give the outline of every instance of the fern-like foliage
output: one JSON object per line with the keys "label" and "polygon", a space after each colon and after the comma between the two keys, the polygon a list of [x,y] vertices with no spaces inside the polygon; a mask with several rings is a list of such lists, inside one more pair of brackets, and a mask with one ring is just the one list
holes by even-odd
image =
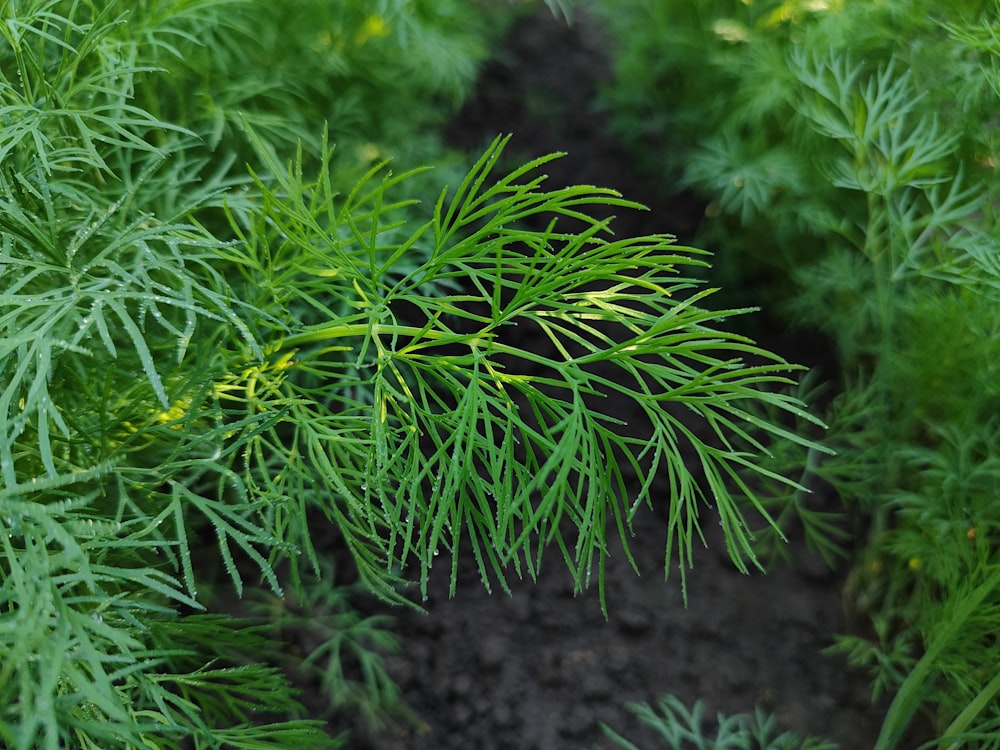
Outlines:
{"label": "fern-like foliage", "polygon": [[[29,2],[3,5],[0,86],[0,378],[0,744],[11,748],[102,747],[217,747],[222,732],[231,747],[330,746],[333,742],[316,723],[287,718],[300,710],[287,681],[276,669],[252,664],[262,638],[232,619],[201,619],[192,555],[202,529],[212,529],[220,556],[240,583],[233,550],[257,561],[260,574],[278,588],[267,555],[283,546],[224,459],[239,444],[226,441],[211,385],[221,361],[213,352],[220,336],[259,352],[244,311],[218,268],[216,252],[223,243],[187,218],[205,198],[175,199],[176,213],[155,215],[148,209],[173,187],[164,163],[182,152],[185,129],[158,119],[131,103],[137,68],[127,55],[112,54],[125,22],[116,3]],[[168,132],[174,145],[155,145]]]}
{"label": "fern-like foliage", "polygon": [[[942,738],[935,747],[989,747],[998,698],[996,643],[983,630],[997,627],[996,546],[983,543],[982,533],[996,527],[995,457],[997,398],[997,180],[997,3],[961,0],[944,5],[923,0],[819,4],[796,0],[767,0],[751,3],[712,0],[685,4],[617,4],[608,17],[628,43],[619,63],[628,74],[611,97],[633,97],[617,110],[623,125],[669,125],[651,133],[653,145],[679,138],[664,158],[670,168],[683,158],[688,184],[707,192],[716,240],[730,251],[732,273],[742,282],[765,263],[791,323],[820,329],[837,346],[844,392],[832,401],[827,440],[838,456],[810,463],[844,498],[872,516],[863,528],[868,545],[848,582],[847,595],[872,622],[871,637],[841,639],[853,663],[871,669],[876,692],[898,690],[878,744],[880,750],[900,746],[907,724],[921,707],[929,711]],[[672,77],[640,55],[658,43],[671,50]],[[974,611],[965,609],[972,590],[979,598]]]}
{"label": "fern-like foliage", "polygon": [[[614,239],[609,220],[592,218],[590,206],[636,207],[613,192],[584,186],[547,190],[538,171],[548,159],[539,159],[497,179],[491,176],[506,140],[497,139],[453,194],[441,193],[429,220],[403,229],[397,216],[404,206],[387,199],[387,188],[400,178],[375,173],[336,209],[323,177],[306,187],[297,166],[277,176],[283,192],[259,183],[269,219],[238,227],[245,237],[233,258],[256,290],[271,290],[276,271],[299,269],[282,282],[296,291],[285,310],[300,308],[308,324],[289,331],[275,330],[268,363],[242,386],[257,397],[244,400],[248,412],[287,410],[288,417],[253,440],[254,477],[274,476],[273,465],[283,466],[270,492],[305,498],[319,481],[320,504],[341,530],[369,583],[390,597],[395,570],[416,562],[423,585],[441,550],[450,553],[454,567],[463,545],[468,545],[488,587],[493,576],[504,586],[508,568],[534,577],[544,548],[554,543],[581,588],[606,560],[605,529],[614,529],[628,549],[633,514],[641,503],[667,503],[666,562],[677,556],[682,582],[701,514],[713,507],[739,567],[753,558],[738,495],[763,512],[751,482],[767,435],[807,442],[748,412],[748,405],[763,402],[809,420],[797,401],[779,391],[792,367],[719,325],[740,310],[710,311],[700,305],[710,293],[682,272],[705,264],[703,252],[675,246],[669,236]],[[627,470],[648,478],[635,495],[625,494]],[[531,351],[516,344],[526,334],[541,335],[548,345]],[[424,258],[401,273],[393,268],[411,255]],[[668,481],[662,496],[652,489],[656,475]],[[627,426],[622,410],[633,410],[639,423]]]}
{"label": "fern-like foliage", "polygon": [[[712,722],[705,717],[704,705],[699,701],[689,708],[674,695],[666,695],[654,705],[646,703],[629,704],[628,708],[641,724],[652,729],[662,741],[655,746],[671,750],[836,750],[836,744],[816,737],[802,737],[792,732],[780,732],[775,717],[758,708],[753,714],[740,714],[726,715],[719,712]],[[626,750],[639,750],[639,746],[604,724],[603,731],[616,747]]]}
{"label": "fern-like foliage", "polygon": [[[688,277],[707,257],[665,235],[617,239],[597,209],[637,209],[613,191],[592,187],[546,188],[540,158],[503,176],[495,171],[506,140],[498,139],[455,186],[417,204],[415,175],[374,167],[348,191],[325,136],[304,137],[294,160],[272,119],[281,105],[310,88],[239,93],[248,116],[224,112],[222,130],[241,134],[230,152],[210,137],[205,118],[218,99],[183,103],[167,92],[159,106],[137,94],[160,65],[199,43],[194,30],[205,19],[208,36],[254,26],[245,1],[150,2],[131,9],[118,1],[33,0],[0,5],[0,545],[0,744],[10,748],[318,748],[338,745],[317,722],[297,718],[303,711],[281,669],[261,661],[277,651],[260,626],[205,611],[219,605],[211,591],[265,588],[280,602],[288,573],[297,602],[322,613],[322,642],[305,663],[318,668],[333,699],[363,705],[346,682],[340,659],[350,651],[369,675],[360,692],[389,704],[397,699],[372,653],[391,646],[379,623],[342,613],[343,601],[305,590],[328,565],[313,540],[316,520],[326,518],[352,555],[364,586],[391,601],[409,601],[404,583],[425,584],[441,551],[451,558],[453,591],[460,554],[472,554],[487,586],[513,575],[536,575],[544,549],[555,546],[581,589],[595,576],[601,590],[610,534],[629,544],[635,510],[643,503],[663,506],[665,563],[679,563],[682,585],[704,514],[716,514],[735,562],[743,570],[756,563],[744,515],[769,517],[757,480],[794,484],[757,464],[772,438],[815,447],[778,425],[785,415],[811,420],[799,401],[782,391],[795,367],[724,328],[741,310],[712,311],[705,305],[712,292]],[[246,178],[233,173],[241,152],[256,165]],[[531,350],[521,330],[548,343]],[[627,494],[632,474],[643,478],[637,493]]]}

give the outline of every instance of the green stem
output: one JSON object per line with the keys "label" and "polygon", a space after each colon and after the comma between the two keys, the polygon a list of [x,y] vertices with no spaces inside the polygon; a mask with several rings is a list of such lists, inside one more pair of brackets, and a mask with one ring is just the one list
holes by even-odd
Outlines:
{"label": "green stem", "polygon": [[952,722],[945,731],[941,739],[942,743],[952,740],[946,747],[942,744],[943,750],[958,750],[961,746],[960,736],[968,727],[972,721],[1000,691],[1000,673],[998,673]]}
{"label": "green stem", "polygon": [[[352,324],[336,324],[291,335],[282,340],[280,350],[286,351],[315,342],[354,337],[406,336],[416,340],[423,340],[445,344],[466,344],[471,349],[476,349],[481,342],[489,342],[489,351],[495,354],[515,356],[523,360],[557,369],[563,364],[550,358],[513,346],[503,344],[495,340],[491,332],[487,330],[469,334],[460,334],[433,328],[402,325],[381,325],[377,323],[356,323]],[[402,347],[396,354],[405,354],[407,347]]]}
{"label": "green stem", "polygon": [[949,606],[942,610],[942,629],[930,640],[927,650],[904,681],[890,706],[873,750],[891,750],[896,747],[922,700],[925,686],[929,683],[943,651],[952,644],[969,618],[978,610],[983,601],[1000,583],[1000,569],[992,571],[986,580],[966,595],[960,590],[955,592],[953,601],[959,602],[953,612]]}
{"label": "green stem", "polygon": [[441,340],[449,337],[454,338],[455,334],[451,334],[437,330],[421,328],[414,326],[397,325],[383,326],[377,323],[359,323],[355,324],[336,324],[317,329],[306,331],[286,337],[282,342],[281,349],[293,349],[306,344],[334,339],[354,337],[390,335],[398,335],[427,338],[433,340]]}

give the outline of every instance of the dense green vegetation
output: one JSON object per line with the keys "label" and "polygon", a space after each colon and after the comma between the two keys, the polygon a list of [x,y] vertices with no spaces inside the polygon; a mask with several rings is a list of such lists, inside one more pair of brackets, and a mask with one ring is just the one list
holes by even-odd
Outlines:
{"label": "dense green vegetation", "polygon": [[814,465],[862,521],[861,554],[846,591],[854,606],[870,619],[872,638],[843,638],[839,645],[856,665],[871,670],[875,693],[895,696],[877,748],[893,748],[918,710],[928,715],[940,737],[932,747],[1000,748],[1000,560],[996,541],[1000,530],[998,428],[1000,340],[997,116],[1000,112],[1000,4],[976,0],[944,4],[910,0],[839,2],[700,0],[672,3],[611,1],[598,4],[616,31],[616,78],[606,94],[616,113],[615,131],[652,169],[697,191],[709,202],[701,243],[725,254],[725,287],[748,289],[787,323],[826,335],[838,353],[839,373],[825,442],[838,452]]}
{"label": "dense green vegetation", "polygon": [[[722,525],[736,566],[758,566],[745,518],[766,525],[773,502],[760,487],[796,485],[756,460],[774,440],[822,450],[781,425],[789,419],[817,422],[787,389],[796,368],[728,329],[742,309],[715,310],[695,274],[707,265],[704,252],[675,245],[671,236],[616,237],[592,209],[636,207],[612,191],[593,187],[547,188],[539,171],[551,156],[500,173],[501,138],[478,159],[446,154],[433,131],[467,89],[490,39],[512,10],[452,2],[260,2],[256,0],[27,0],[0,3],[0,519],[0,745],[11,748],[333,747],[342,742],[305,714],[286,676],[283,627],[310,627],[316,647],[299,665],[318,671],[334,705],[379,716],[399,703],[378,655],[396,644],[382,620],[362,618],[351,601],[359,593],[413,606],[442,550],[454,585],[459,556],[474,558],[487,588],[537,571],[545,550],[555,549],[579,586],[602,585],[609,533],[629,547],[633,513],[644,502],[668,506],[664,567],[687,563],[707,504]],[[550,354],[519,349],[506,334],[517,325],[543,333],[553,343]],[[609,396],[632,401],[649,419],[645,435],[616,418]],[[313,544],[318,528],[352,561],[351,588],[340,585],[332,551]],[[668,476],[669,496],[653,495],[651,477]],[[625,472],[651,478],[629,495]],[[362,666],[357,680],[342,669],[347,658]]]}
{"label": "dense green vegetation", "polygon": [[[477,68],[519,7],[458,1],[0,0],[0,545],[0,745],[11,748],[337,747],[344,743],[300,705],[287,670],[312,670],[335,708],[381,719],[404,710],[380,657],[399,645],[388,621],[359,614],[358,596],[417,607],[432,573],[456,580],[459,559],[474,560],[486,588],[504,588],[511,576],[535,577],[547,550],[569,569],[578,588],[602,586],[608,534],[629,548],[633,515],[642,504],[666,506],[664,570],[685,570],[705,516],[722,523],[731,559],[742,570],[765,564],[792,518],[829,561],[848,551],[856,558],[845,594],[870,624],[871,637],[843,637],[836,645],[892,701],[876,750],[895,748],[918,712],[931,719],[934,748],[1000,748],[1000,453],[1000,232],[997,209],[1000,96],[1000,4],[995,0],[932,3],[925,0],[602,0],[592,5],[613,33],[616,78],[605,94],[616,135],[665,185],[696,189],[709,205],[699,243],[726,259],[713,268],[705,251],[676,245],[671,236],[617,237],[598,209],[639,207],[609,189],[547,186],[541,171],[554,154],[503,171],[504,137],[473,157],[447,151],[436,132],[471,89]],[[762,714],[720,717],[710,738],[700,712],[669,699],[632,709],[672,747],[825,747],[781,732]],[[793,366],[752,343],[743,313],[760,304],[772,320],[829,340],[838,355],[825,414],[812,415]],[[831,518],[808,509],[799,483],[828,482],[857,521],[856,549]],[[309,628],[314,651],[294,655],[280,640],[289,629]],[[645,428],[624,424],[608,404],[625,398],[645,416]],[[528,330],[552,342],[548,353],[521,349],[510,332]],[[627,729],[607,729],[609,740],[628,748]],[[655,476],[667,476],[668,496],[653,493]]]}

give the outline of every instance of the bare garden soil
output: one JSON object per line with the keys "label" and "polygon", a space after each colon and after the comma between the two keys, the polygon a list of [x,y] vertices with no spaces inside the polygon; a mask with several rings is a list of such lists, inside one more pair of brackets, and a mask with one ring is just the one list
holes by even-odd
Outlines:
{"label": "bare garden soil", "polygon": [[[830,571],[807,553],[801,540],[791,539],[793,563],[764,574],[741,575],[727,559],[711,508],[703,514],[709,549],[700,549],[688,578],[688,601],[685,607],[676,570],[663,582],[664,509],[655,509],[640,517],[633,549],[642,574],[637,577],[620,551],[610,559],[607,571],[608,620],[602,616],[596,586],[576,597],[558,550],[550,550],[538,581],[515,582],[510,597],[497,589],[488,595],[469,559],[461,566],[456,597],[448,598],[448,562],[435,566],[425,613],[390,609],[402,641],[402,654],[389,658],[389,669],[418,720],[376,732],[356,727],[349,746],[382,750],[564,750],[613,746],[602,734],[599,723],[606,722],[645,748],[662,748],[623,706],[627,701],[653,701],[670,692],[689,704],[702,699],[707,717],[762,709],[775,715],[782,729],[826,737],[847,750],[871,748],[886,707],[872,704],[866,675],[848,669],[843,657],[823,654],[836,635],[855,628],[841,596],[846,570]],[[569,155],[547,168],[552,184],[584,183],[612,187],[652,209],[617,221],[617,234],[670,232],[689,242],[704,211],[692,196],[672,195],[642,179],[605,130],[606,116],[595,102],[608,68],[599,28],[579,14],[570,26],[544,10],[514,27],[499,56],[483,70],[477,94],[449,129],[450,145],[476,152],[502,131],[514,134],[509,150],[512,160],[565,150]],[[785,339],[778,332],[764,344],[788,359],[811,366],[824,364],[815,345]],[[726,263],[723,249],[713,262]]]}

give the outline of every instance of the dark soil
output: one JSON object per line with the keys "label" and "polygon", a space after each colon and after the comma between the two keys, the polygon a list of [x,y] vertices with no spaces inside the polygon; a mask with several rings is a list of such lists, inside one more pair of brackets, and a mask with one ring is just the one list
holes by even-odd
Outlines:
{"label": "dark soil", "polygon": [[[350,746],[384,750],[513,749],[575,750],[612,746],[598,726],[605,721],[645,748],[661,748],[623,706],[627,701],[653,701],[670,692],[688,703],[702,699],[707,715],[753,712],[758,706],[775,715],[782,729],[829,738],[846,750],[871,748],[884,708],[872,707],[866,676],[848,670],[843,658],[822,654],[837,634],[850,629],[842,601],[842,573],[831,573],[805,553],[801,540],[791,540],[796,565],[779,567],[767,575],[742,575],[727,561],[715,521],[706,513],[707,550],[699,550],[688,578],[688,602],[685,608],[676,574],[663,581],[663,508],[640,517],[633,548],[643,576],[636,576],[621,553],[613,555],[607,570],[608,621],[602,617],[596,588],[576,597],[557,550],[551,550],[539,581],[514,584],[512,595],[486,593],[471,565],[462,568],[456,597],[448,597],[447,567],[432,583],[426,613],[395,611],[404,651],[388,663],[419,723],[369,737],[355,734]],[[571,26],[543,11],[515,27],[499,58],[484,69],[477,95],[449,130],[452,144],[475,152],[501,131],[515,134],[509,150],[514,159],[565,150],[569,155],[547,168],[553,184],[584,183],[612,187],[650,206],[650,212],[620,217],[618,234],[670,231],[689,242],[703,213],[697,201],[643,181],[605,131],[606,118],[593,103],[608,69],[599,31],[581,16]],[[812,355],[777,337],[766,343],[791,360],[809,363]]]}

